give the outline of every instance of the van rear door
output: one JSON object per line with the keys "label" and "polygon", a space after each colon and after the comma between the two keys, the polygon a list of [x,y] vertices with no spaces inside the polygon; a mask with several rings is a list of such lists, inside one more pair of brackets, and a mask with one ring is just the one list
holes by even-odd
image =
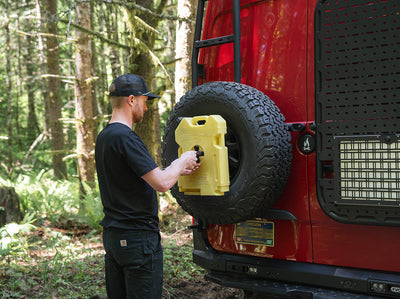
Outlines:
{"label": "van rear door", "polygon": [[[308,34],[307,3],[303,0],[285,0],[281,1],[241,1],[240,19],[241,23],[241,83],[252,86],[263,92],[275,102],[284,116],[288,124],[299,124],[293,127],[292,136],[293,156],[291,174],[281,197],[271,209],[260,211],[260,218],[249,222],[231,225],[212,225],[207,232],[209,241],[213,248],[219,251],[248,255],[308,262],[313,262],[310,216],[309,218],[308,161],[314,157],[313,150],[302,152],[307,145],[312,145],[314,136],[308,125],[315,119],[307,120],[307,86],[307,42]],[[201,49],[199,63],[204,66],[204,76],[200,77],[200,83],[215,81],[234,81],[233,47],[231,43],[222,45]],[[232,1],[208,1],[203,40],[232,34]],[[310,138],[303,138],[306,134]]]}

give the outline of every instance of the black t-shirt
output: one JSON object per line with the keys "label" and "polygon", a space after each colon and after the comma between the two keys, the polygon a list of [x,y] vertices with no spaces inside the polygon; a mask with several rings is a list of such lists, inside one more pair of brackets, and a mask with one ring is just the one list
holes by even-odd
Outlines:
{"label": "black t-shirt", "polygon": [[124,229],[147,230],[158,231],[158,205],[157,196],[155,190],[141,178],[144,175],[158,166],[150,155],[146,147],[140,138],[127,126],[121,123],[113,123],[107,125],[100,133],[97,138],[95,149],[95,156],[99,187],[105,215],[100,224],[105,228],[112,227]]}

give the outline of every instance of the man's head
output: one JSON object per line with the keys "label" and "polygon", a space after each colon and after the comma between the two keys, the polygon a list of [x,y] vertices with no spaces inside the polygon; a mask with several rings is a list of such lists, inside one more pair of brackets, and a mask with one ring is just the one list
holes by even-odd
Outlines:
{"label": "man's head", "polygon": [[147,109],[146,101],[155,98],[159,98],[160,96],[150,93],[144,81],[140,76],[131,74],[125,74],[115,79],[110,86],[109,89],[111,100],[112,107],[115,109],[120,109],[124,110],[124,107],[130,107],[128,111],[132,114],[132,119],[135,124],[142,121],[144,113]]}
{"label": "man's head", "polygon": [[118,96],[126,97],[131,95],[138,96],[147,96],[150,100],[154,98],[160,98],[160,96],[154,94],[149,91],[145,82],[142,77],[132,74],[125,74],[120,76],[114,80],[110,86],[109,91],[111,97]]}

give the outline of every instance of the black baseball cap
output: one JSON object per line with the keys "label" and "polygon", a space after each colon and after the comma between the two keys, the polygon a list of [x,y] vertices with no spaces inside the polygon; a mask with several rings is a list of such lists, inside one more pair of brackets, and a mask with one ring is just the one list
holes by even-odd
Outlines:
{"label": "black baseball cap", "polygon": [[120,76],[113,81],[110,87],[110,96],[128,96],[133,95],[138,96],[142,95],[146,96],[150,99],[156,98],[160,98],[160,96],[154,94],[149,91],[145,82],[142,77],[132,74],[128,73]]}

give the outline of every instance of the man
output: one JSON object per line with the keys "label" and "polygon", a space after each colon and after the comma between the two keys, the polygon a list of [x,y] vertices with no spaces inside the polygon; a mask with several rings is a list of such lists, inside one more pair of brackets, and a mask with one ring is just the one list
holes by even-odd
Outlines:
{"label": "man", "polygon": [[173,186],[181,175],[190,175],[199,167],[195,151],[185,152],[166,169],[161,170],[150,156],[146,147],[142,141],[131,129],[133,124],[141,122],[144,114],[147,110],[146,101],[160,96],[150,93],[143,79],[139,76],[131,74],[125,74],[114,80],[109,89],[111,102],[113,109],[112,117],[109,123],[100,133],[97,138],[95,150],[95,159],[99,185],[105,216],[101,223],[103,227],[103,244],[106,252],[105,259],[106,289],[109,298],[161,298],[163,273],[162,251],[158,223],[158,204],[156,191],[165,192]]}

